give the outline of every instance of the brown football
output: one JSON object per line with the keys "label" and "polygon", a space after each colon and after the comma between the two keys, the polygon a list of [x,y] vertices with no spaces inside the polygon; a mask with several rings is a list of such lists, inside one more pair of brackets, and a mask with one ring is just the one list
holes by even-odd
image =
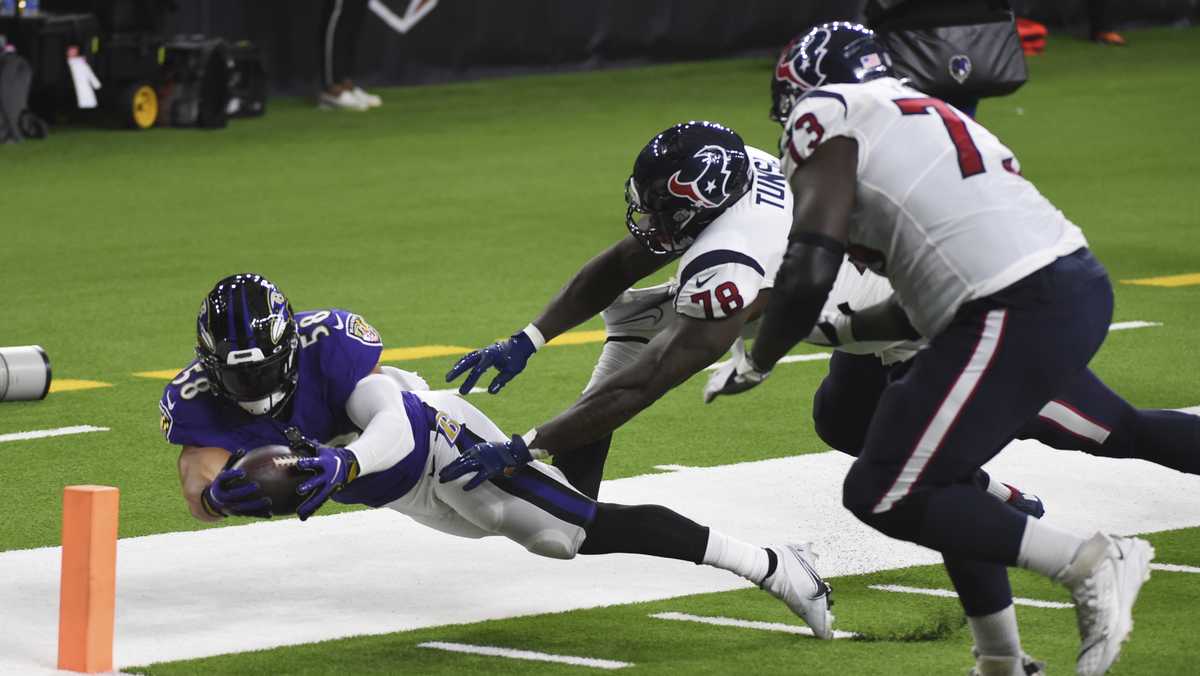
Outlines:
{"label": "brown football", "polygon": [[247,453],[234,464],[233,468],[244,470],[246,474],[245,481],[257,483],[263,496],[271,500],[270,512],[274,515],[292,515],[306,497],[298,492],[299,485],[312,473],[298,469],[296,463],[302,457],[284,445],[269,445],[256,448]]}

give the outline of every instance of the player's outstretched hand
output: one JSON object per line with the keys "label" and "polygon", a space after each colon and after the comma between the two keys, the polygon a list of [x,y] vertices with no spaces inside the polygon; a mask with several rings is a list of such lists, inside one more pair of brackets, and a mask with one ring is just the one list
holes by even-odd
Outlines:
{"label": "player's outstretched hand", "polygon": [[233,464],[246,454],[246,450],[239,450],[230,457],[223,469],[214,479],[212,483],[202,491],[201,502],[204,509],[214,516],[243,516],[261,518],[270,518],[270,499],[263,496],[257,483],[245,482],[245,471],[240,469],[232,469]]}
{"label": "player's outstretched hand", "polygon": [[740,337],[734,343],[731,349],[732,356],[730,360],[721,365],[708,379],[703,392],[704,403],[711,403],[717,396],[737,394],[755,387],[769,376],[770,371],[762,371],[754,363],[745,349],[744,341]]}
{"label": "player's outstretched hand", "polygon": [[470,372],[459,388],[459,392],[464,395],[468,394],[482,375],[491,367],[495,367],[498,373],[488,387],[488,393],[497,394],[507,383],[524,369],[528,360],[536,351],[538,347],[526,331],[521,331],[504,340],[471,352],[459,359],[446,376],[446,382],[451,382],[470,369]]}
{"label": "player's outstretched hand", "polygon": [[525,465],[533,459],[524,439],[518,435],[514,435],[509,442],[483,442],[472,447],[440,471],[439,478],[441,483],[447,483],[474,471],[475,475],[462,488],[467,491],[472,490],[485,481],[491,479],[508,469]]}
{"label": "player's outstretched hand", "polygon": [[289,429],[289,439],[293,451],[307,455],[296,462],[299,469],[311,472],[313,475],[298,486],[297,491],[308,496],[297,508],[296,513],[303,522],[322,506],[332,495],[357,477],[359,473],[358,461],[353,452],[346,448],[327,446],[299,436],[291,434]]}

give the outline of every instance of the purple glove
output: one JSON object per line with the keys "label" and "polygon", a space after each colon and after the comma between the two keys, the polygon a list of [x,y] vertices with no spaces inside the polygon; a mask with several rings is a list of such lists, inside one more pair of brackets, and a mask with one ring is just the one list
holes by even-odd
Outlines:
{"label": "purple glove", "polygon": [[246,454],[246,450],[239,450],[230,457],[223,469],[214,479],[212,483],[202,491],[201,502],[203,509],[212,516],[242,516],[262,518],[271,518],[270,507],[270,499],[262,496],[256,483],[245,481],[245,470],[231,468],[235,463]]}
{"label": "purple glove", "polygon": [[493,478],[507,469],[522,466],[533,460],[532,456],[523,438],[514,434],[509,442],[486,442],[475,445],[442,469],[439,474],[440,483],[447,483],[471,472],[476,472],[475,476],[463,486],[463,490],[472,490],[482,483]]}
{"label": "purple glove", "polygon": [[345,448],[324,445],[302,437],[298,433],[294,433],[292,428],[287,433],[293,451],[308,456],[300,459],[296,464],[299,469],[311,472],[313,476],[299,485],[298,492],[308,495],[295,512],[303,522],[322,506],[332,495],[357,477],[359,473],[358,461],[353,452]]}
{"label": "purple glove", "polygon": [[471,352],[459,359],[446,376],[446,382],[451,382],[470,368],[470,373],[459,388],[460,394],[466,395],[485,372],[494,366],[499,372],[488,386],[488,393],[497,394],[502,387],[524,369],[528,360],[537,350],[533,340],[523,331],[514,334],[508,339]]}

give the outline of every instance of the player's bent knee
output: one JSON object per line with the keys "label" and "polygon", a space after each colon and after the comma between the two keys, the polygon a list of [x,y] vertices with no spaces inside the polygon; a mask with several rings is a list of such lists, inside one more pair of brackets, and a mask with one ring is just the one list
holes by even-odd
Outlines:
{"label": "player's bent knee", "polygon": [[558,530],[546,529],[535,533],[522,544],[532,553],[549,558],[568,560],[574,558],[578,550],[577,540]]}
{"label": "player's bent knee", "polygon": [[843,485],[843,506],[861,520],[868,521],[881,497],[891,483],[891,478],[883,471],[874,465],[860,460],[854,463],[845,478]]}

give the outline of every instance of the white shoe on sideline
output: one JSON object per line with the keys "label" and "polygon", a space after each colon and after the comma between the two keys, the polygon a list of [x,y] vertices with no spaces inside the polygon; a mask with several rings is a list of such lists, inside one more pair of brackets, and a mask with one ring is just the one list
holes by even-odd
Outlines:
{"label": "white shoe on sideline", "polygon": [[367,104],[354,95],[351,90],[343,90],[339,94],[335,95],[325,92],[321,92],[318,98],[318,108],[325,110],[349,110],[361,112],[368,109]]}
{"label": "white shoe on sideline", "polygon": [[350,90],[351,93],[368,107],[371,108],[376,108],[382,106],[383,103],[381,98],[377,95],[372,94],[357,86],[353,86]]}
{"label": "white shoe on sideline", "polygon": [[1097,534],[1082,544],[1070,564],[1055,577],[1070,589],[1075,602],[1081,645],[1077,661],[1077,675],[1082,676],[1099,676],[1105,673],[1118,658],[1122,644],[1132,630],[1132,609],[1142,585],[1150,577],[1149,565],[1154,555],[1154,548],[1146,540]]}
{"label": "white shoe on sideline", "polygon": [[968,676],[1045,676],[1045,664],[1035,660],[1028,655],[1023,654],[1020,658],[1013,656],[989,656],[980,654],[973,647],[972,651],[976,661],[975,667],[968,672]]}
{"label": "white shoe on sideline", "polygon": [[832,604],[830,586],[818,575],[813,564],[817,557],[811,550],[811,543],[801,545],[797,544],[777,545],[766,547],[776,555],[777,564],[775,571],[760,584],[761,588],[782,601],[810,627],[816,637],[827,640],[833,639],[832,625],[834,618],[829,609]]}

